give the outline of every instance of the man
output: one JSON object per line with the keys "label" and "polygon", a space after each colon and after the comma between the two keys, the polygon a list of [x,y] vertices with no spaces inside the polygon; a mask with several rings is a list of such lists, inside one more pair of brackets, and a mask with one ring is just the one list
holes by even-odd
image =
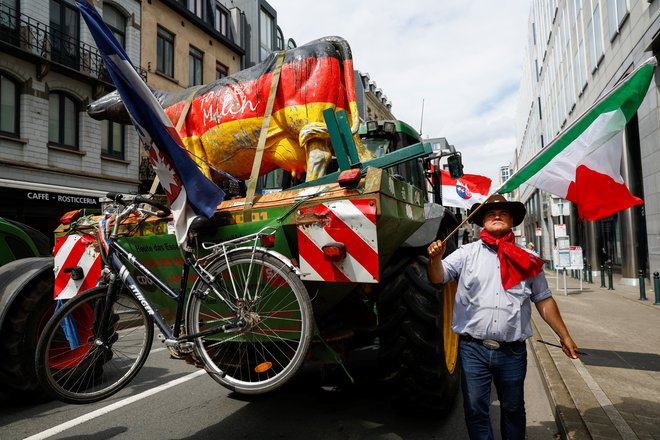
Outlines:
{"label": "man", "polygon": [[531,303],[534,303],[541,316],[559,336],[564,353],[574,359],[578,357],[578,348],[570,336],[550,291],[542,267],[545,262],[514,242],[513,228],[521,223],[526,213],[524,205],[519,202],[507,201],[502,195],[492,195],[473,215],[473,222],[482,227],[481,240],[462,246],[443,260],[445,245],[439,240],[428,246],[429,259],[428,268],[429,279],[433,284],[459,280],[454,304],[452,330],[459,335],[459,354],[462,367],[461,387],[463,392],[465,417],[470,439],[494,439],[489,414],[491,382],[494,382],[501,408],[501,439],[524,439],[526,422],[524,402],[524,382],[527,366],[526,339],[532,336],[531,321]]}

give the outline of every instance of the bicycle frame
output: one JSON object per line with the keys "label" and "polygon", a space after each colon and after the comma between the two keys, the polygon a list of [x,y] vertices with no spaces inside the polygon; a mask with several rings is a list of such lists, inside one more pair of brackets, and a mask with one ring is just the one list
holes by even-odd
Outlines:
{"label": "bicycle frame", "polygon": [[[191,251],[184,251],[184,261],[178,294],[139,261],[136,257],[117,242],[118,230],[121,220],[130,211],[128,208],[116,216],[112,234],[106,235],[104,224],[98,232],[107,247],[107,252],[104,256],[106,267],[104,271],[109,274],[108,289],[108,297],[112,299],[117,287],[117,275],[155,323],[164,336],[165,345],[175,345],[182,342],[190,342],[197,338],[211,335],[236,331],[244,327],[247,323],[238,310],[225,296],[232,294],[222,285],[223,292],[217,290],[213,279],[208,277],[204,270],[194,258]],[[183,319],[183,311],[190,268],[196,273],[204,285],[210,287],[217,296],[236,316],[236,321],[201,332],[182,336],[180,330]],[[158,287],[158,289],[177,302],[174,327],[171,329],[154,304],[148,298],[141,289],[122,258],[141,274]],[[255,251],[258,238],[267,228],[253,235],[217,244],[203,244],[204,249],[215,251],[208,256],[216,256],[220,252],[227,256],[226,244],[234,242],[247,242],[255,239],[251,250]],[[112,301],[108,301],[106,307],[111,307]],[[105,312],[104,320],[109,315]]]}

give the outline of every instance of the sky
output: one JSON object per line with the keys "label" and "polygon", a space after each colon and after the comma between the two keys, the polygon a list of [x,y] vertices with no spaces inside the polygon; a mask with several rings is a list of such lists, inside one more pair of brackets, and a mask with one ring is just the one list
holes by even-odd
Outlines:
{"label": "sky", "polygon": [[511,164],[516,146],[516,107],[521,79],[524,50],[526,45],[529,2],[525,0],[414,0],[391,2],[380,0],[343,0],[316,2],[297,0],[267,0],[277,12],[277,20],[286,40],[292,37],[299,46],[322,36],[336,35],[345,38],[351,46],[355,68],[370,75],[391,102],[393,115],[421,131],[424,138],[445,137],[462,155],[465,173],[485,175],[493,179],[491,191],[498,186],[499,166]]}

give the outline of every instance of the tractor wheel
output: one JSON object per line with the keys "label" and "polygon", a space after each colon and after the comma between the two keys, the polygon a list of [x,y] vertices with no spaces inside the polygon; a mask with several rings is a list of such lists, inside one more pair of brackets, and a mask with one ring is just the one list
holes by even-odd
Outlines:
{"label": "tractor wheel", "polygon": [[452,407],[459,387],[458,338],[451,330],[451,325],[455,283],[439,289],[430,284],[427,275],[427,257],[415,256],[407,261],[402,270],[390,272],[389,279],[382,279],[377,305],[379,317],[379,365],[381,369],[381,378],[392,385],[396,406],[402,410],[435,415],[449,411]]}
{"label": "tractor wheel", "polygon": [[54,281],[52,272],[48,272],[32,281],[13,302],[0,331],[0,377],[5,379],[0,382],[0,390],[23,400],[35,400],[43,397],[42,390],[38,383],[34,364],[35,360],[36,343],[41,332],[48,320],[54,312],[55,302],[53,298],[53,289]]}

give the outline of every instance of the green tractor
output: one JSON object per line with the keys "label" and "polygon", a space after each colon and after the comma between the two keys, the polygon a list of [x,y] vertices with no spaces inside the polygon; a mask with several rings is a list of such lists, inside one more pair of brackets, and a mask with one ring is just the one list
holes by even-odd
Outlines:
{"label": "green tractor", "polygon": [[[272,175],[263,181],[261,193],[247,211],[239,198],[222,201],[205,234],[204,241],[222,241],[251,234],[265,227],[275,228],[275,249],[295,267],[312,300],[315,336],[305,360],[306,368],[319,373],[323,385],[362,379],[365,364],[370,379],[378,378],[402,410],[440,412],[449,410],[459,387],[458,340],[450,328],[455,285],[432,286],[426,276],[426,248],[433,240],[446,237],[459,224],[453,213],[428,200],[432,192],[431,163],[437,167],[439,159],[413,128],[399,121],[374,121],[364,126],[360,137],[377,158],[360,164],[344,114],[330,110],[324,114],[335,153],[337,170],[311,182],[276,182]],[[97,279],[101,258],[76,258],[72,264],[67,253],[76,246],[86,246],[85,255],[99,255],[94,233],[98,217],[71,218],[56,231],[55,258],[27,258],[9,273],[0,274],[0,350],[0,391],[38,395],[33,363],[35,339],[58,298],[69,298]],[[166,219],[155,219],[130,228],[131,233],[121,239],[128,250],[175,289],[180,279],[181,254]],[[163,310],[173,312],[174,303],[138,274],[133,274],[146,293]],[[328,236],[332,245],[343,252],[339,259],[324,256]],[[449,252],[459,244],[452,237]]]}
{"label": "green tractor", "polygon": [[36,340],[47,319],[52,315],[54,309],[53,292],[53,263],[52,250],[48,237],[30,226],[7,219],[0,219],[0,392],[8,393],[18,398],[28,399],[40,395],[33,364]]}

